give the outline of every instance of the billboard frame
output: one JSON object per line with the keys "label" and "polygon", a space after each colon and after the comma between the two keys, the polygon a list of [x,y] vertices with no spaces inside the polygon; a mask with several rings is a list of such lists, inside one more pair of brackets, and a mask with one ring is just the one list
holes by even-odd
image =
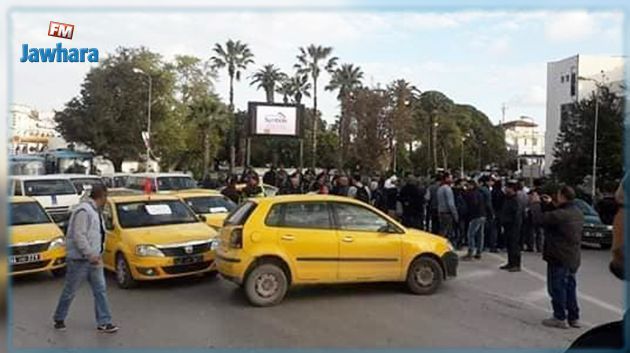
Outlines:
{"label": "billboard frame", "polygon": [[[248,129],[248,137],[273,137],[292,138],[303,139],[303,124],[304,110],[305,108],[303,104],[268,103],[266,102],[248,102],[248,116],[249,120]],[[267,106],[290,107],[296,108],[296,128],[295,135],[273,134],[260,134],[256,133],[257,107],[259,106]]]}

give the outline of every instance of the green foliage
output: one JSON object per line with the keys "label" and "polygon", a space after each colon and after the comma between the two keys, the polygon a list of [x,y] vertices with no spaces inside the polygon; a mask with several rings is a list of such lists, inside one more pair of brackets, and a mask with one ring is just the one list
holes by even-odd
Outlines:
{"label": "green foliage", "polygon": [[282,81],[286,80],[286,74],[282,73],[279,68],[272,64],[267,64],[269,65],[265,65],[251,76],[252,80],[249,85],[257,85],[257,89],[262,89],[265,91],[267,103],[274,103],[274,94],[276,90],[280,85]]}
{"label": "green foliage", "polygon": [[55,117],[60,132],[67,141],[83,143],[96,153],[111,160],[119,171],[124,159],[139,159],[145,149],[140,132],[147,129],[147,107],[148,85],[147,78],[132,71],[137,67],[152,77],[152,104],[151,108],[152,122],[158,124],[172,115],[173,96],[175,81],[173,73],[167,69],[160,56],[144,48],[118,48],[114,54],[107,57],[96,67],[92,68],[85,78],[79,96],[71,99],[61,111],[56,112]]}
{"label": "green foliage", "polygon": [[[592,96],[568,107],[561,121],[560,133],[554,147],[555,162],[551,167],[554,178],[571,185],[580,185],[590,178],[592,170],[593,147],[596,98],[594,94]],[[597,184],[598,188],[608,185],[621,177],[623,164],[622,148],[623,144],[623,124],[624,98],[610,91],[605,87],[601,87],[599,97],[598,126],[597,177]]]}

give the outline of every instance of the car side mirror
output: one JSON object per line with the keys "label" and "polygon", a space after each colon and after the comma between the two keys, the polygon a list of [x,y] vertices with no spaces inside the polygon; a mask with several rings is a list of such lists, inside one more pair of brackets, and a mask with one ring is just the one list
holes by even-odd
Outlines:
{"label": "car side mirror", "polygon": [[200,221],[205,223],[207,221],[207,217],[204,215],[198,215],[198,218]]}

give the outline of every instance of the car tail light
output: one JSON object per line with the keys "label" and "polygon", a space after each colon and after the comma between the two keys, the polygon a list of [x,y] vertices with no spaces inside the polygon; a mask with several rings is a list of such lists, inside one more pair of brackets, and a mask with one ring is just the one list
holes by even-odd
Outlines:
{"label": "car tail light", "polygon": [[237,229],[233,229],[230,235],[230,240],[229,244],[231,248],[235,248],[239,249],[242,248],[243,231],[242,228],[235,228]]}

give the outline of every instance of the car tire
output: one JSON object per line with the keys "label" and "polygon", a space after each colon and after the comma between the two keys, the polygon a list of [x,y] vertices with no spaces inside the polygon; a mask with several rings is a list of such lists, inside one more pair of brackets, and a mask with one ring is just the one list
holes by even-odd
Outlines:
{"label": "car tire", "polygon": [[277,304],[282,301],[288,289],[288,283],[287,276],[281,268],[275,264],[269,263],[263,263],[252,270],[247,276],[243,286],[247,299],[252,305],[262,307],[272,306]]}
{"label": "car tire", "polygon": [[116,262],[115,271],[116,281],[119,288],[124,289],[129,289],[135,287],[137,284],[136,280],[134,279],[127,262],[125,258],[121,253],[116,256]]}
{"label": "car tire", "polygon": [[51,270],[51,273],[53,277],[57,278],[64,277],[66,273],[66,268],[64,267],[60,268],[59,268]]}
{"label": "car tire", "polygon": [[208,279],[216,279],[214,278],[218,277],[218,271],[214,270],[210,271],[203,273],[203,276]]}
{"label": "car tire", "polygon": [[407,273],[407,287],[412,293],[422,295],[429,295],[434,293],[438,289],[442,282],[444,277],[442,268],[438,261],[430,257],[419,257],[412,262]]}

